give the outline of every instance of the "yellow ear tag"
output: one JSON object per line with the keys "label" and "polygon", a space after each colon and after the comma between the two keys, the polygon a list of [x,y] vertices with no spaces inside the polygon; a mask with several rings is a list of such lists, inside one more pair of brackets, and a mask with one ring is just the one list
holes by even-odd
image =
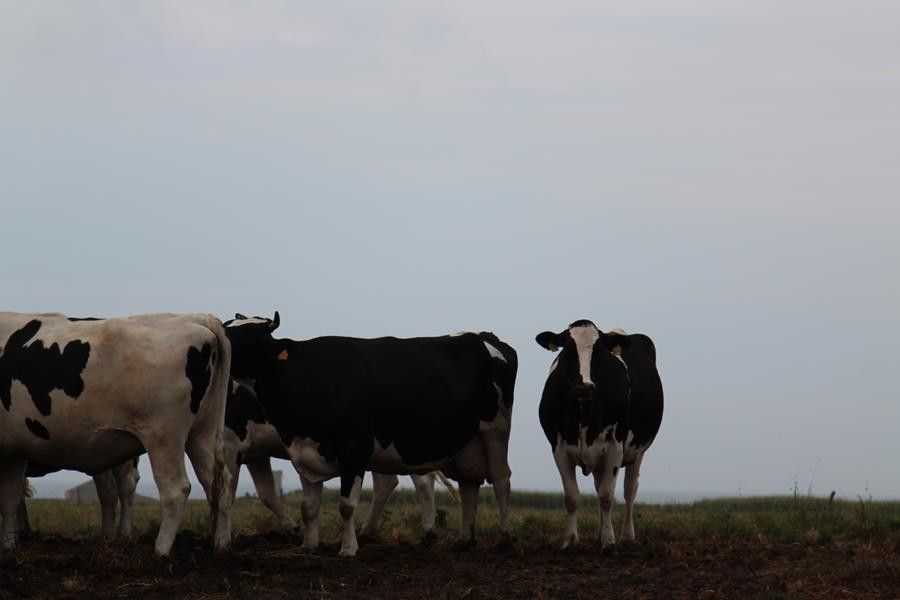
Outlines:
{"label": "yellow ear tag", "polygon": [[283,361],[288,359],[288,351],[284,348],[279,354],[277,357],[278,360],[282,360]]}

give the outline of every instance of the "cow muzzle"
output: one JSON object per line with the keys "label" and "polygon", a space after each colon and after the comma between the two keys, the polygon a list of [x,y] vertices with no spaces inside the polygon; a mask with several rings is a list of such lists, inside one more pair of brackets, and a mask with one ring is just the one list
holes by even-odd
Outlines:
{"label": "cow muzzle", "polygon": [[579,401],[584,402],[590,400],[593,396],[597,387],[592,383],[582,383],[574,386],[575,394]]}

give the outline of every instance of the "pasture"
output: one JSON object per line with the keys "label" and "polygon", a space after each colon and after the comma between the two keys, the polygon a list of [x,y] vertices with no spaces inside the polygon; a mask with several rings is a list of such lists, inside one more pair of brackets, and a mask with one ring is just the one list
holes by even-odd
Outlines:
{"label": "pasture", "polygon": [[[29,509],[36,536],[12,553],[0,554],[0,598],[68,597],[213,598],[237,597],[393,598],[565,598],[612,595],[621,598],[878,598],[900,596],[900,502],[878,502],[867,499],[839,500],[802,496],[738,498],[663,505],[639,504],[636,520],[638,541],[602,551],[595,541],[598,525],[596,497],[583,495],[579,521],[581,546],[565,554],[558,549],[565,529],[561,494],[514,493],[512,527],[517,540],[512,548],[497,547],[497,515],[489,488],[483,488],[478,518],[477,548],[465,552],[454,549],[459,509],[444,491],[437,492],[437,541],[431,548],[420,545],[419,513],[411,490],[398,490],[389,502],[378,540],[364,545],[355,559],[337,558],[341,527],[336,492],[327,491],[323,501],[321,550],[313,553],[301,550],[299,536],[280,530],[273,515],[254,498],[239,498],[234,507],[235,536],[232,551],[213,555],[207,525],[209,514],[206,502],[191,501],[171,559],[154,557],[152,544],[158,525],[158,505],[154,502],[138,503],[135,512],[136,539],[105,541],[99,537],[99,508],[95,504],[75,505],[58,500],[30,499]],[[299,494],[286,495],[292,515],[299,515]],[[369,508],[366,491],[356,518],[360,525]],[[621,505],[613,511],[617,528],[621,525]]]}

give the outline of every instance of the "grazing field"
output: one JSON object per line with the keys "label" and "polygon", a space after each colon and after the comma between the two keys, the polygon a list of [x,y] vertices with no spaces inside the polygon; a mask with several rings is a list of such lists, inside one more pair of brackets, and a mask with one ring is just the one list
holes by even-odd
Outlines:
{"label": "grazing field", "polygon": [[[496,513],[490,493],[483,493],[478,522],[478,548],[460,552],[453,547],[459,511],[446,494],[438,492],[437,543],[430,547],[420,545],[419,513],[411,491],[398,489],[385,514],[378,541],[361,546],[357,559],[337,559],[341,523],[334,491],[323,498],[322,530],[323,548],[317,552],[302,551],[297,535],[280,530],[274,517],[253,498],[240,498],[234,507],[235,537],[233,550],[216,556],[211,552],[207,530],[208,511],[204,502],[191,501],[171,560],[156,559],[152,545],[158,523],[157,505],[152,501],[136,506],[136,540],[100,540],[98,505],[72,505],[59,500],[29,500],[29,509],[36,536],[13,553],[0,554],[0,597],[184,597],[449,598],[565,598],[610,595],[623,598],[900,598],[900,502],[845,501],[806,497],[743,498],[670,505],[639,505],[636,521],[638,541],[602,551],[596,543],[597,521],[595,498],[584,496],[580,521],[581,547],[568,553],[560,552],[564,518],[561,495],[521,493],[514,494],[513,530],[518,540],[512,547],[497,547]],[[293,515],[299,515],[299,495],[286,496]],[[364,501],[358,514],[361,523],[369,507]]]}

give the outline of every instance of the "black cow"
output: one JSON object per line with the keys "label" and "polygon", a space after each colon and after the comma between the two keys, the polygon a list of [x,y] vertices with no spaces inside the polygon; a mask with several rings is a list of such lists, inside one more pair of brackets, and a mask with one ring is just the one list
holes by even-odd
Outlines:
{"label": "black cow", "polygon": [[610,516],[619,467],[626,466],[625,483],[626,514],[622,540],[634,540],[633,507],[638,487],[639,470],[645,452],[654,440],[661,424],[663,409],[663,391],[656,365],[655,347],[650,338],[642,334],[626,335],[621,330],[603,333],[589,320],[579,320],[560,333],[544,332],[535,338],[539,345],[551,351],[561,351],[552,364],[544,389],[539,410],[541,425],[550,444],[563,484],[568,521],[563,549],[578,541],[577,524],[578,488],[575,467],[580,465],[585,475],[593,474],[600,505],[601,543],[605,546],[616,542]]}
{"label": "black cow", "polygon": [[365,471],[399,474],[425,474],[440,468],[459,481],[463,507],[461,542],[472,540],[478,487],[485,478],[493,483],[501,510],[501,530],[508,537],[509,471],[507,455],[517,357],[513,349],[490,333],[403,339],[390,337],[370,339],[323,337],[301,342],[271,337],[280,320],[276,311],[274,320],[238,315],[225,326],[233,350],[232,375],[237,379],[252,379],[268,420],[275,426],[299,475],[304,492],[302,515],[305,524],[304,547],[318,546],[318,515],[323,481],[339,475],[341,482],[341,515],[345,523],[340,555],[353,556],[358,549],[353,517]]}
{"label": "black cow", "polygon": [[[228,396],[225,417],[224,446],[226,464],[233,477],[233,489],[235,493],[238,485],[241,464],[247,466],[259,498],[264,505],[276,515],[284,528],[293,531],[297,529],[297,524],[290,516],[276,487],[270,458],[289,459],[288,451],[274,426],[267,421],[263,407],[251,385],[232,380]],[[424,541],[428,543],[436,538],[435,532],[434,485],[436,478],[441,480],[455,498],[459,500],[456,490],[442,474],[438,472],[424,475],[411,475],[421,510]],[[376,537],[379,519],[392,492],[399,482],[396,475],[373,474],[373,497],[370,513],[362,529],[362,535],[371,539]]]}

